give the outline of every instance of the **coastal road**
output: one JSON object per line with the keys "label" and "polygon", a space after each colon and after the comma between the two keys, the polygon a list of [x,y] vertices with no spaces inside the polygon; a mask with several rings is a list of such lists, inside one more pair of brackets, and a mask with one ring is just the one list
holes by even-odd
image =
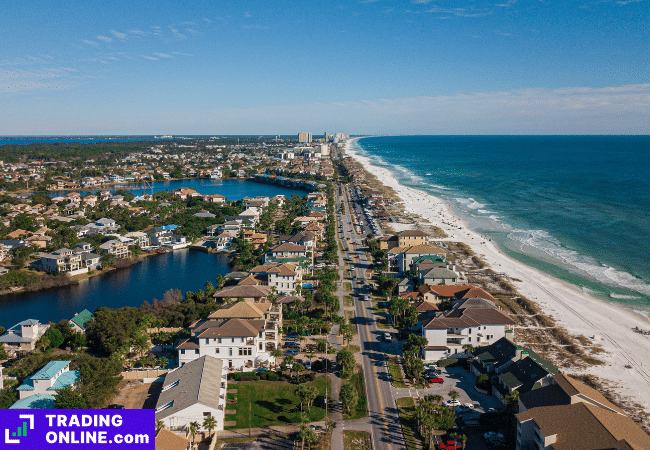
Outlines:
{"label": "coastal road", "polygon": [[343,200],[346,205],[345,209],[338,215],[339,223],[343,225],[340,234],[343,242],[344,254],[349,262],[350,269],[353,275],[352,285],[357,327],[361,350],[370,424],[374,450],[406,450],[405,445],[387,366],[381,338],[384,333],[378,328],[373,316],[372,301],[363,301],[363,294],[370,294],[366,271],[370,266],[363,245],[363,236],[358,235],[354,230],[353,222],[350,213],[354,213],[348,200],[347,188],[344,184],[344,196],[340,198],[337,187],[337,207]]}

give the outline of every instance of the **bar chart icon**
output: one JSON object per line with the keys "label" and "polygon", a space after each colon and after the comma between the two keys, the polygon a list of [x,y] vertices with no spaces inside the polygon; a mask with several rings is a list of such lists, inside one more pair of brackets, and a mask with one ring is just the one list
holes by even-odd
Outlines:
{"label": "bar chart icon", "polygon": [[22,427],[18,426],[17,431],[12,433],[12,437],[24,437],[26,436],[27,428],[27,422],[23,422],[22,425]]}

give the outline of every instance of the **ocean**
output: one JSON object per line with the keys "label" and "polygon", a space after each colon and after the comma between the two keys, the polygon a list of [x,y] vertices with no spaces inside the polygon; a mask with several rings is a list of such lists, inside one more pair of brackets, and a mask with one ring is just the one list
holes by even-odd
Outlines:
{"label": "ocean", "polygon": [[354,143],[356,152],[371,159],[373,165],[389,169],[401,184],[422,190],[444,200],[475,230],[491,238],[505,253],[529,265],[576,285],[598,297],[621,303],[646,315],[650,309],[650,136],[401,136],[363,138]]}

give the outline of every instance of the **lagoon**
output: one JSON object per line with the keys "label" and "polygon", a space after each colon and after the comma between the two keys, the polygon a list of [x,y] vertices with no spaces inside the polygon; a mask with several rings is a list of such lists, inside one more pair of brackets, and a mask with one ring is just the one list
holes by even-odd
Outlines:
{"label": "lagoon", "polygon": [[117,308],[129,306],[138,308],[145,300],[151,303],[154,298],[162,299],[165,291],[172,289],[180,289],[184,296],[187,291],[197,291],[204,288],[206,280],[216,284],[216,274],[225,275],[231,271],[228,256],[224,254],[205,253],[199,250],[184,249],[144,258],[142,262],[128,268],[117,270],[81,281],[80,284],[31,293],[19,293],[0,296],[0,325],[7,328],[25,319],[39,319],[42,323],[55,322],[72,318],[74,314],[86,309],[92,312],[98,307],[103,306]]}

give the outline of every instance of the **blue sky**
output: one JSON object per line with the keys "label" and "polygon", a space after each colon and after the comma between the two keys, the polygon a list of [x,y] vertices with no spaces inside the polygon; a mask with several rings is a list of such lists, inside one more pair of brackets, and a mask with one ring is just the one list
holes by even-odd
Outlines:
{"label": "blue sky", "polygon": [[3,0],[0,34],[0,134],[292,134],[301,131],[360,134],[591,134],[606,133],[647,134],[650,130],[650,42],[648,1],[457,0],[273,1],[129,1],[97,2]]}

